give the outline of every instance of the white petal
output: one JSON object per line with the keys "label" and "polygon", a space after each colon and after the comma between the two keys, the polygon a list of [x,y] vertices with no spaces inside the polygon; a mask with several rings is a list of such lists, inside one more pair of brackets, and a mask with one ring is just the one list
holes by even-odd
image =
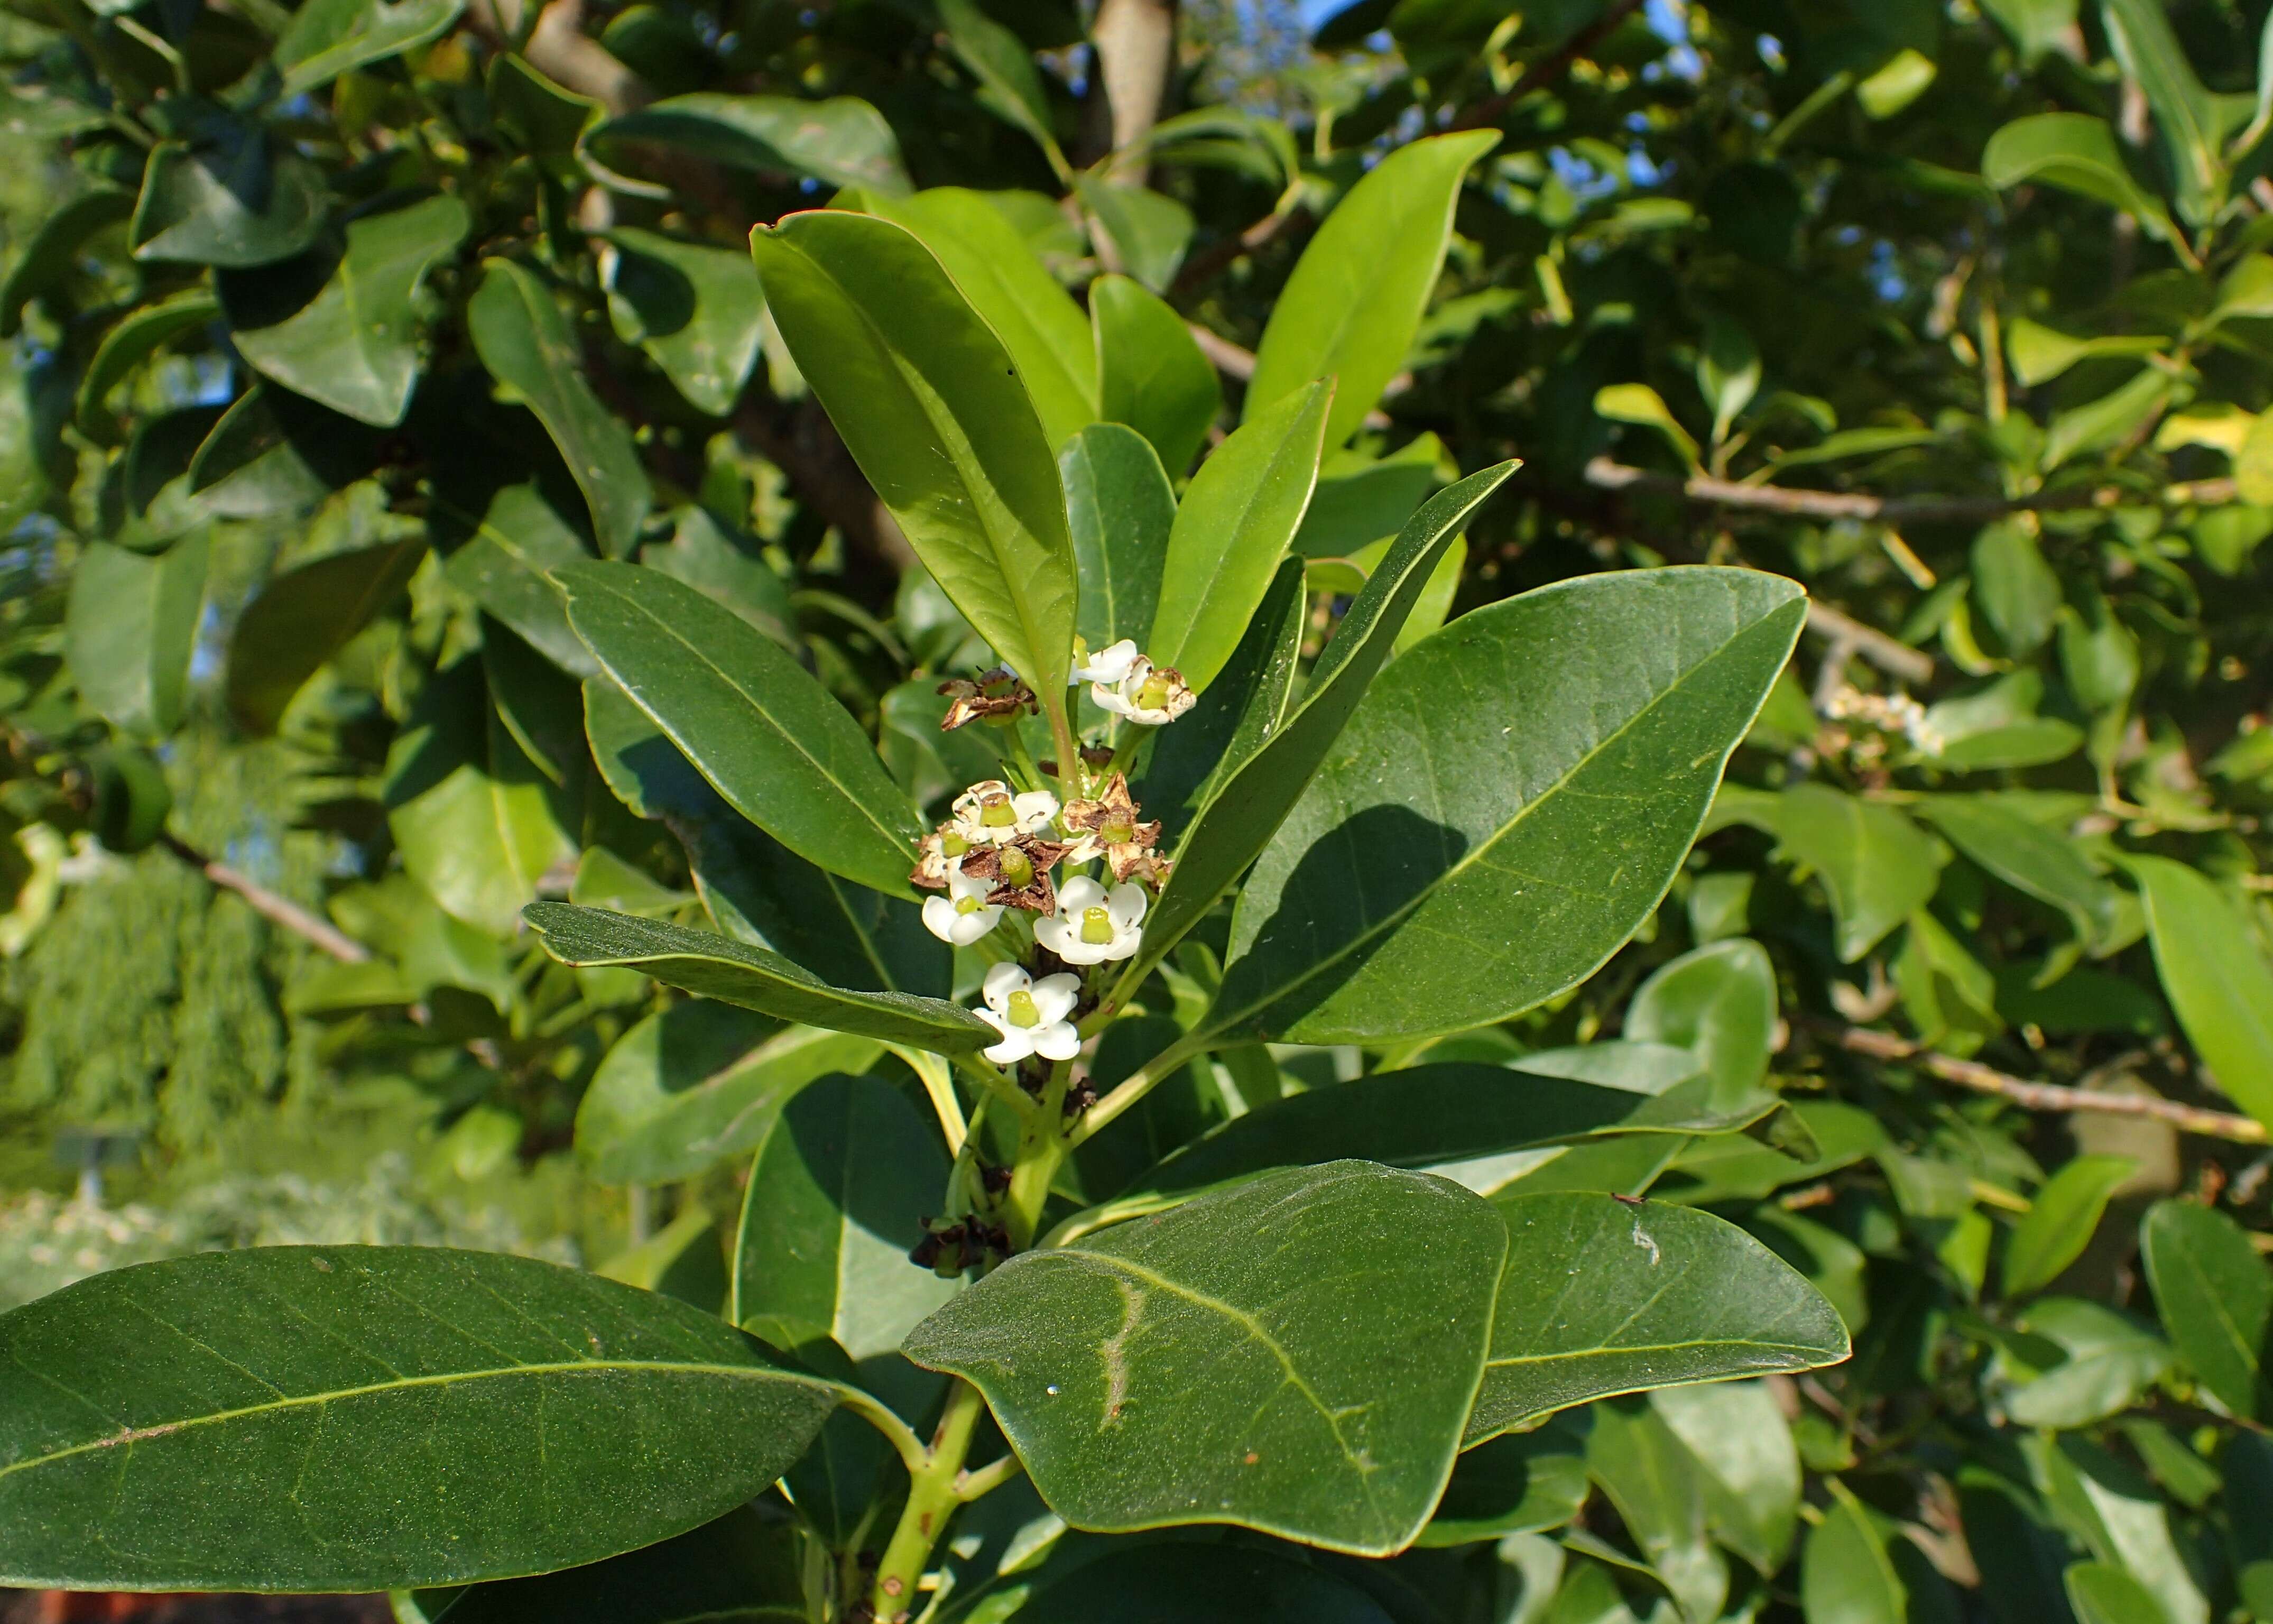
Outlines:
{"label": "white petal", "polygon": [[922,907],[922,920],[928,931],[943,941],[954,942],[956,929],[960,919],[952,903],[946,897],[932,896],[926,899]]}
{"label": "white petal", "polygon": [[1034,1051],[1053,1061],[1070,1060],[1078,1053],[1082,1041],[1075,1026],[1069,1022],[1059,1021],[1034,1029],[1032,1034]]}
{"label": "white petal", "polygon": [[1067,881],[1058,891],[1058,910],[1061,916],[1079,914],[1089,907],[1103,905],[1106,900],[1106,890],[1096,879],[1084,876]]}
{"label": "white petal", "polygon": [[1031,984],[1031,992],[1037,1011],[1045,1025],[1061,1020],[1073,1008],[1079,996],[1080,979],[1070,974],[1061,973],[1045,977]]}
{"label": "white petal", "polygon": [[985,1056],[999,1064],[1008,1064],[1024,1058],[1034,1051],[1030,1029],[1014,1026],[991,1011],[982,1008],[972,1012],[1002,1034],[1001,1041],[982,1050]]}
{"label": "white petal", "polygon": [[1001,962],[991,966],[986,973],[982,984],[982,996],[986,1005],[994,1011],[1006,1014],[1009,998],[1017,991],[1031,989],[1033,984],[1027,972],[1015,963]]}
{"label": "white petal", "polygon": [[1091,688],[1091,698],[1103,710],[1124,716],[1134,715],[1134,706],[1121,695],[1117,688],[1101,683],[1093,683]]}
{"label": "white petal", "polygon": [[1071,962],[1080,962],[1074,959],[1070,951],[1077,943],[1077,937],[1068,920],[1061,915],[1038,917],[1033,923],[1033,929],[1037,940],[1052,952]]}
{"label": "white petal", "polygon": [[993,891],[994,881],[965,874],[958,863],[949,868],[948,876],[949,899],[959,899],[964,898],[982,898]]}
{"label": "white petal", "polygon": [[1148,905],[1147,894],[1141,886],[1132,882],[1124,882],[1114,886],[1106,898],[1109,916],[1117,931],[1124,931],[1141,923]]}
{"label": "white petal", "polygon": [[1138,646],[1132,639],[1122,639],[1092,655],[1085,665],[1075,668],[1072,673],[1075,680],[1116,684],[1124,678],[1130,666],[1140,656]]}
{"label": "white petal", "polygon": [[1056,796],[1046,789],[1016,794],[1012,800],[1013,809],[1020,823],[1031,830],[1046,823],[1058,814],[1060,804]]}
{"label": "white petal", "polygon": [[1143,936],[1142,928],[1131,927],[1124,930],[1116,932],[1112,941],[1099,949],[1103,960],[1121,961],[1134,956],[1141,945]]}
{"label": "white petal", "polygon": [[1003,909],[999,906],[980,908],[958,917],[954,934],[949,939],[956,946],[968,946],[981,939],[994,929],[999,921]]}
{"label": "white petal", "polygon": [[1069,930],[1066,941],[1062,946],[1053,944],[1052,950],[1069,964],[1083,966],[1091,966],[1103,961],[1104,947],[1083,941],[1078,933]]}

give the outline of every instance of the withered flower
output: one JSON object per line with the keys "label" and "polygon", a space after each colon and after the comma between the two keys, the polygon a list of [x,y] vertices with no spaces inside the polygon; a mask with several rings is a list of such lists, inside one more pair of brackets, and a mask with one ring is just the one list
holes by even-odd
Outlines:
{"label": "withered flower", "polygon": [[941,732],[956,730],[974,721],[1014,718],[1022,709],[1031,714],[1038,709],[1036,696],[1008,666],[998,665],[971,679],[952,678],[941,683],[936,691],[952,700],[941,724]]}
{"label": "withered flower", "polygon": [[1142,868],[1149,873],[1156,861],[1150,856],[1163,830],[1160,822],[1139,822],[1139,808],[1129,793],[1124,774],[1116,772],[1096,799],[1073,801],[1064,807],[1061,820],[1067,831],[1079,837],[1070,858],[1078,862],[1102,854],[1117,882],[1125,882]]}
{"label": "withered flower", "polygon": [[1046,840],[1030,835],[1001,845],[972,848],[962,860],[962,875],[993,883],[984,902],[989,906],[1009,906],[1040,915],[1055,912],[1056,894],[1052,871],[1071,848],[1068,844]]}

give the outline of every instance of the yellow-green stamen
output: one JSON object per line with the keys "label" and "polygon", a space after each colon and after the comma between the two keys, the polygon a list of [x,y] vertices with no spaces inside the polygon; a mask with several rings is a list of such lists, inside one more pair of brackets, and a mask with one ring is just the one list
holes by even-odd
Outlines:
{"label": "yellow-green stamen", "polygon": [[1086,944],[1101,945],[1111,944],[1114,936],[1114,929],[1106,907],[1093,905],[1084,911],[1080,933],[1081,940]]}
{"label": "yellow-green stamen", "polygon": [[993,797],[982,803],[980,820],[982,826],[992,828],[1005,828],[1016,826],[1016,811],[1009,797]]}
{"label": "yellow-green stamen", "polygon": [[1022,989],[1014,992],[1009,996],[1007,1018],[1012,1025],[1024,1028],[1030,1028],[1040,1024],[1041,1019],[1031,992]]}

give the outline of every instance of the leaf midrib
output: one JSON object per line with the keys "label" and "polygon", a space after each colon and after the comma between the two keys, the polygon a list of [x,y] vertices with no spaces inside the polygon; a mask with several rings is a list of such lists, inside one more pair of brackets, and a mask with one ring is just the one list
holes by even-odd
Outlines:
{"label": "leaf midrib", "polygon": [[[604,583],[596,590],[611,593],[620,605],[646,618],[752,707],[781,741],[859,810],[870,826],[876,830],[900,855],[906,855],[906,842],[881,822],[866,801],[816,756],[754,693],[647,605]],[[603,659],[626,693],[680,748],[694,753],[695,747],[685,740],[614,671],[611,662]]]}
{"label": "leaf midrib", "polygon": [[1818,1344],[1765,1341],[1752,1338],[1701,1337],[1677,1342],[1611,1345],[1608,1344],[1557,1353],[1487,1358],[1486,1373],[1497,1370],[1534,1366],[1605,1357],[1650,1356],[1681,1352],[1699,1349],[1741,1349],[1814,1356],[1824,1351]]}
{"label": "leaf midrib", "polygon": [[1398,926],[1428,898],[1456,878],[1504,841],[1535,809],[1543,805],[1621,738],[1653,714],[1688,681],[1724,656],[1731,647],[1760,627],[1788,605],[1781,603],[1718,644],[1613,730],[1594,743],[1559,777],[1539,792],[1486,839],[1479,842],[1406,902],[1292,979],[1252,1003],[1214,1021],[1207,1030],[1216,1034],[1282,999],[1366,944]]}
{"label": "leaf midrib", "polygon": [[[130,1428],[88,1441],[0,1466],[0,1478],[85,1455],[170,1437],[191,1429],[373,1395],[469,1382],[544,1375],[649,1372],[779,1382],[827,1391],[826,1385],[772,1367],[697,1362],[678,1363],[648,1360],[572,1360],[515,1365],[484,1370],[444,1372],[301,1395],[148,1426]],[[7,1356],[22,1368],[32,1370],[11,1348]]]}

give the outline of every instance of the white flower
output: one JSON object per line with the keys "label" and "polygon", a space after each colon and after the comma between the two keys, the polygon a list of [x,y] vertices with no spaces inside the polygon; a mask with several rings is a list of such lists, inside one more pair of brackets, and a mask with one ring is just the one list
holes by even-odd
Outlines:
{"label": "white flower", "polygon": [[1147,657],[1137,654],[1116,684],[1091,681],[1091,697],[1099,706],[1143,726],[1162,726],[1187,712],[1196,703],[1196,696],[1174,668],[1156,669]]}
{"label": "white flower", "polygon": [[1084,876],[1068,880],[1059,891],[1056,914],[1034,921],[1036,940],[1069,964],[1085,966],[1129,959],[1137,951],[1142,941],[1142,922],[1148,904],[1144,888],[1132,883],[1116,885],[1109,891],[1097,880]]}
{"label": "white flower", "polygon": [[1056,795],[1044,789],[1014,794],[1001,780],[986,780],[971,786],[952,802],[952,831],[969,846],[1005,844],[1025,835],[1039,835],[1048,829],[1061,808]]}
{"label": "white flower", "polygon": [[995,928],[1003,911],[1001,906],[986,906],[986,898],[994,887],[992,880],[966,876],[958,866],[947,869],[948,895],[926,898],[922,907],[922,921],[933,935],[956,946],[971,945]]}
{"label": "white flower", "polygon": [[1122,639],[1076,664],[1070,673],[1074,680],[1116,686],[1124,680],[1135,664],[1144,658],[1136,643],[1131,639]]}
{"label": "white flower", "polygon": [[999,962],[988,969],[981,989],[985,1006],[973,1011],[1003,1035],[1001,1041],[982,1051],[987,1059],[1003,1066],[1037,1054],[1054,1061],[1069,1060],[1077,1053],[1082,1040],[1069,1018],[1077,1000],[1079,981],[1072,974],[1052,974],[1035,982],[1020,966]]}

